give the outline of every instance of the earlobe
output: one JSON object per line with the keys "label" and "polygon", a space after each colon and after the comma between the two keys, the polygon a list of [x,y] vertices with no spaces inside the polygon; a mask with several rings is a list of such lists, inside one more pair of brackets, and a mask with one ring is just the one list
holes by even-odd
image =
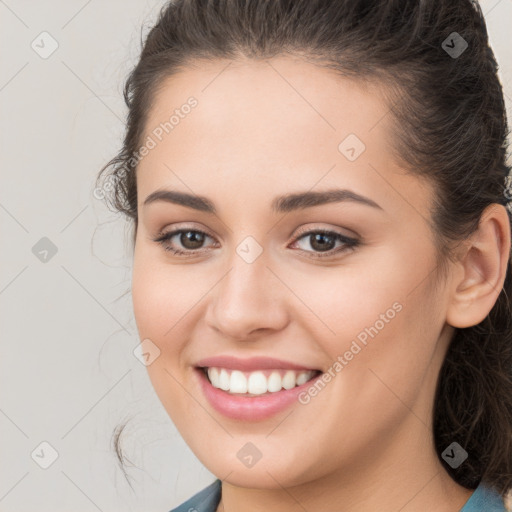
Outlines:
{"label": "earlobe", "polygon": [[460,269],[453,281],[453,290],[447,313],[447,323],[453,327],[462,328],[473,326],[481,322],[488,314],[496,302],[503,286],[510,254],[511,240],[510,223],[507,211],[503,205],[493,204],[484,209],[478,228],[468,240],[467,247],[458,264]]}

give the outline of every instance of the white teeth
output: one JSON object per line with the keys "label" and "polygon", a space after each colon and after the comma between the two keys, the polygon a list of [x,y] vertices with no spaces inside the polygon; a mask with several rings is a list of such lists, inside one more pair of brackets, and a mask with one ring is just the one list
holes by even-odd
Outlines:
{"label": "white teeth", "polygon": [[306,373],[302,373],[297,376],[297,385],[301,385],[305,383],[309,378]]}
{"label": "white teeth", "polygon": [[281,390],[282,388],[282,380],[280,375],[279,372],[273,371],[275,372],[272,372],[267,381],[267,387],[269,392],[276,392]]}
{"label": "white teeth", "polygon": [[267,377],[263,371],[243,372],[236,370],[231,371],[223,368],[212,367],[207,369],[208,377],[213,387],[221,389],[230,393],[247,393],[253,395],[260,395],[268,392],[272,393],[280,391],[283,389],[291,389],[305,383],[315,375],[316,371],[301,371],[289,370],[284,373],[277,370],[272,371]]}
{"label": "white teeth", "polygon": [[251,394],[262,394],[267,392],[268,385],[266,378],[262,372],[255,372],[250,374],[248,381],[248,392]]}
{"label": "white teeth", "polygon": [[208,377],[209,375],[210,380],[215,387],[220,387],[219,370],[216,368],[210,368],[208,372]]}
{"label": "white teeth", "polygon": [[282,379],[282,386],[286,389],[290,389],[296,386],[296,376],[294,371],[287,371],[287,372]]}
{"label": "white teeth", "polygon": [[235,370],[231,374],[229,391],[233,393],[247,393],[247,379],[244,374],[240,371]]}
{"label": "white teeth", "polygon": [[225,391],[229,390],[230,386],[230,377],[228,373],[225,369],[221,369],[219,377],[218,386],[221,389]]}

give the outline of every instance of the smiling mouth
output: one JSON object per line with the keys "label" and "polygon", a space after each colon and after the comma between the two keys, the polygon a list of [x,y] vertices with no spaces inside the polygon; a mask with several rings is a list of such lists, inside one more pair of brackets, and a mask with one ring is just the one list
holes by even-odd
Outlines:
{"label": "smiling mouth", "polygon": [[312,380],[323,372],[319,370],[266,369],[251,371],[242,371],[219,367],[198,367],[204,374],[209,382],[213,387],[221,390],[233,395],[254,396],[276,393],[303,385]]}

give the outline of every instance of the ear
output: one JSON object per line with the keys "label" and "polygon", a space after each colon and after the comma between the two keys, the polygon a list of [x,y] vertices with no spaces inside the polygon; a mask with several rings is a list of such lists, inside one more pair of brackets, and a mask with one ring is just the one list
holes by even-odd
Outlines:
{"label": "ear", "polygon": [[452,326],[458,328],[470,327],[479,323],[486,317],[494,305],[502,289],[510,256],[511,242],[510,222],[506,208],[496,203],[488,206],[482,214],[477,231],[466,241],[462,255],[456,264],[459,271],[453,273],[454,278],[451,298],[447,310],[447,323]]}

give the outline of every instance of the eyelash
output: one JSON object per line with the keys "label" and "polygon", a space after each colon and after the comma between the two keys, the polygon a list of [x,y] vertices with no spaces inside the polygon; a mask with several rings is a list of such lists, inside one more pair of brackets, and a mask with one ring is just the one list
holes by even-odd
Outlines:
{"label": "eyelash", "polygon": [[[333,236],[335,240],[343,243],[343,246],[323,252],[307,251],[300,249],[298,250],[309,255],[313,252],[316,255],[307,257],[318,258],[331,257],[338,253],[347,251],[355,248],[360,245],[360,241],[353,238],[348,237],[337,232],[323,229],[316,229],[301,233],[294,238],[292,244],[305,237],[315,234],[319,234]],[[213,237],[204,231],[192,229],[183,228],[165,233],[159,233],[157,237],[152,240],[158,243],[166,250],[178,256],[188,257],[192,257],[205,250],[200,249],[192,250],[186,250],[174,249],[168,245],[168,241],[176,235],[189,232],[202,234],[213,239]]]}

